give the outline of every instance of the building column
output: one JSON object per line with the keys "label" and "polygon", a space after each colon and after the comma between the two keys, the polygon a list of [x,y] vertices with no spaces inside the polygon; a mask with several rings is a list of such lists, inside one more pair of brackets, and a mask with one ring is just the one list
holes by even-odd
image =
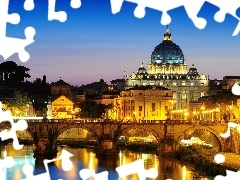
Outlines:
{"label": "building column", "polygon": [[186,104],[187,102],[186,106],[186,109],[189,109],[190,95],[191,92],[190,91],[186,91],[187,93],[187,99]]}

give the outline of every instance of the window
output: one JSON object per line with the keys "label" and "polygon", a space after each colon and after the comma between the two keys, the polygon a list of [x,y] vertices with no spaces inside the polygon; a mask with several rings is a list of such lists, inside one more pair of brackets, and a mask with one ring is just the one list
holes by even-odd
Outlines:
{"label": "window", "polygon": [[61,99],[61,102],[65,101],[63,100],[65,99]]}
{"label": "window", "polygon": [[141,116],[141,113],[139,113],[139,116]]}
{"label": "window", "polygon": [[184,86],[187,84],[184,82],[181,84]]}
{"label": "window", "polygon": [[168,97],[168,93],[166,93],[166,97]]}
{"label": "window", "polygon": [[134,110],[134,106],[133,105],[131,110]]}
{"label": "window", "polygon": [[142,111],[142,106],[139,106],[139,111]]}
{"label": "window", "polygon": [[142,93],[139,93],[139,95],[142,95]]}
{"label": "window", "polygon": [[152,103],[152,111],[155,111],[155,103]]}
{"label": "window", "polygon": [[53,94],[55,94],[55,90],[53,90]]}
{"label": "window", "polygon": [[68,95],[68,91],[67,89],[67,93]]}
{"label": "window", "polygon": [[165,106],[165,110],[168,110],[168,106]]}

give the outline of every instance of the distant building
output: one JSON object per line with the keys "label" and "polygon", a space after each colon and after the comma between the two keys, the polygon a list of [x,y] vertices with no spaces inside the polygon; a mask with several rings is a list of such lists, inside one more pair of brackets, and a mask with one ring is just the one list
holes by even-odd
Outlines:
{"label": "distant building", "polygon": [[71,85],[67,83],[60,78],[61,79],[56,82],[51,84],[51,95],[52,99],[54,99],[62,95],[63,95],[69,98],[71,97]]}
{"label": "distant building", "polygon": [[222,80],[213,79],[215,80],[210,80],[209,95],[210,96],[217,94],[218,92],[222,90]]}
{"label": "distant building", "polygon": [[136,120],[165,120],[170,117],[170,115],[172,108],[172,90],[169,89],[164,87],[148,86],[137,86],[133,88],[130,88],[121,92],[119,97],[114,99],[114,107],[116,110],[113,119]]}
{"label": "distant building", "polygon": [[[67,83],[60,78],[60,80],[56,82],[51,84],[51,107],[48,103],[48,110],[47,114],[50,115],[51,113],[52,118],[63,118],[61,119],[68,118],[73,118],[74,111],[74,101],[71,92],[71,85]],[[75,100],[75,97],[74,98]]]}
{"label": "distant building", "polygon": [[52,118],[58,118],[62,119],[67,118],[73,118],[73,113],[74,115],[73,110],[74,104],[70,99],[69,100],[66,96],[62,95],[61,96],[52,102],[51,104]]}
{"label": "distant building", "polygon": [[114,104],[114,98],[117,98],[118,97],[120,93],[119,92],[109,91],[105,91],[107,92],[102,92],[100,96],[98,96],[98,97],[95,101],[100,104],[106,104],[104,105]]}
{"label": "distant building", "polygon": [[199,98],[203,96],[208,96],[209,90],[209,77],[202,73],[200,75],[194,65],[188,70],[185,61],[184,55],[180,47],[172,41],[172,36],[168,28],[167,29],[162,42],[154,48],[148,66],[148,70],[146,70],[142,64],[136,73],[135,72],[131,75],[126,77],[125,84],[125,89],[129,89],[138,86],[145,86],[149,85],[162,86],[171,89],[173,92],[173,110],[189,109],[189,103],[192,101],[198,101]]}
{"label": "distant building", "polygon": [[222,89],[231,89],[231,88],[235,83],[239,83],[240,81],[240,76],[224,76],[222,82]]}
{"label": "distant building", "polygon": [[125,84],[125,79],[116,79],[111,81],[110,81],[114,88],[113,89],[113,90],[120,91],[124,90]]}

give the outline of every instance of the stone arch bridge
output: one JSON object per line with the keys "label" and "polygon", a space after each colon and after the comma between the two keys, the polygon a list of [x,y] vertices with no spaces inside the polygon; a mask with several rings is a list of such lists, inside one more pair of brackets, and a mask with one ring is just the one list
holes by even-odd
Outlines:
{"label": "stone arch bridge", "polygon": [[[239,141],[240,137],[236,132],[232,134],[231,140],[222,138],[219,134],[226,132],[227,128],[227,123],[215,124],[210,123],[206,124],[195,124],[184,121],[175,120],[163,121],[151,121],[147,123],[145,121],[137,122],[129,122],[131,123],[115,121],[107,122],[101,120],[95,122],[91,122],[83,120],[57,120],[28,120],[28,127],[26,131],[31,135],[34,141],[35,147],[34,154],[36,158],[42,155],[44,159],[52,159],[56,155],[56,151],[54,148],[55,143],[59,135],[65,131],[72,128],[81,128],[86,130],[92,133],[95,137],[98,143],[98,153],[101,154],[108,152],[107,155],[111,155],[111,153],[116,151],[116,144],[119,136],[124,135],[125,132],[131,129],[143,129],[152,133],[155,137],[157,139],[159,152],[162,153],[176,150],[178,149],[180,140],[187,136],[191,132],[197,129],[199,129],[210,132],[218,141],[220,151],[227,151],[233,143],[235,147],[235,153],[238,154],[240,153],[240,145]],[[169,137],[173,139],[174,143],[169,147],[165,147],[167,146],[164,140]],[[0,130],[7,128],[7,124],[1,123],[0,126]]]}

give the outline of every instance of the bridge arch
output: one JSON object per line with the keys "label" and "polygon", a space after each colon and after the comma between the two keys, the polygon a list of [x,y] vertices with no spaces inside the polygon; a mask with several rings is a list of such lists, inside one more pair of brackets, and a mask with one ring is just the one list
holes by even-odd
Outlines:
{"label": "bridge arch", "polygon": [[209,127],[203,126],[199,126],[201,127],[191,127],[184,131],[184,133],[183,133],[179,136],[177,137],[176,142],[177,143],[176,146],[176,150],[179,149],[179,145],[181,140],[185,138],[187,134],[188,135],[190,132],[194,132],[196,130],[203,130],[209,132],[214,136],[218,143],[219,147],[219,151],[223,151],[225,150],[224,139],[220,136],[219,132],[218,132],[213,129]]}
{"label": "bridge arch", "polygon": [[128,131],[132,129],[142,129],[147,131],[151,133],[152,133],[152,134],[155,138],[157,140],[158,146],[160,146],[161,140],[163,137],[158,132],[153,129],[149,127],[142,126],[136,125],[127,125],[129,126],[122,127],[118,134],[118,137],[122,135]]}
{"label": "bridge arch", "polygon": [[87,130],[89,132],[93,135],[97,142],[99,142],[99,138],[100,138],[96,132],[88,126],[83,124],[80,125],[82,126],[75,126],[74,124],[70,124],[72,125],[68,125],[67,127],[64,127],[60,129],[59,130],[57,133],[56,138],[55,136],[56,140],[57,140],[62,133],[66,132],[66,131],[74,128],[79,129]]}

